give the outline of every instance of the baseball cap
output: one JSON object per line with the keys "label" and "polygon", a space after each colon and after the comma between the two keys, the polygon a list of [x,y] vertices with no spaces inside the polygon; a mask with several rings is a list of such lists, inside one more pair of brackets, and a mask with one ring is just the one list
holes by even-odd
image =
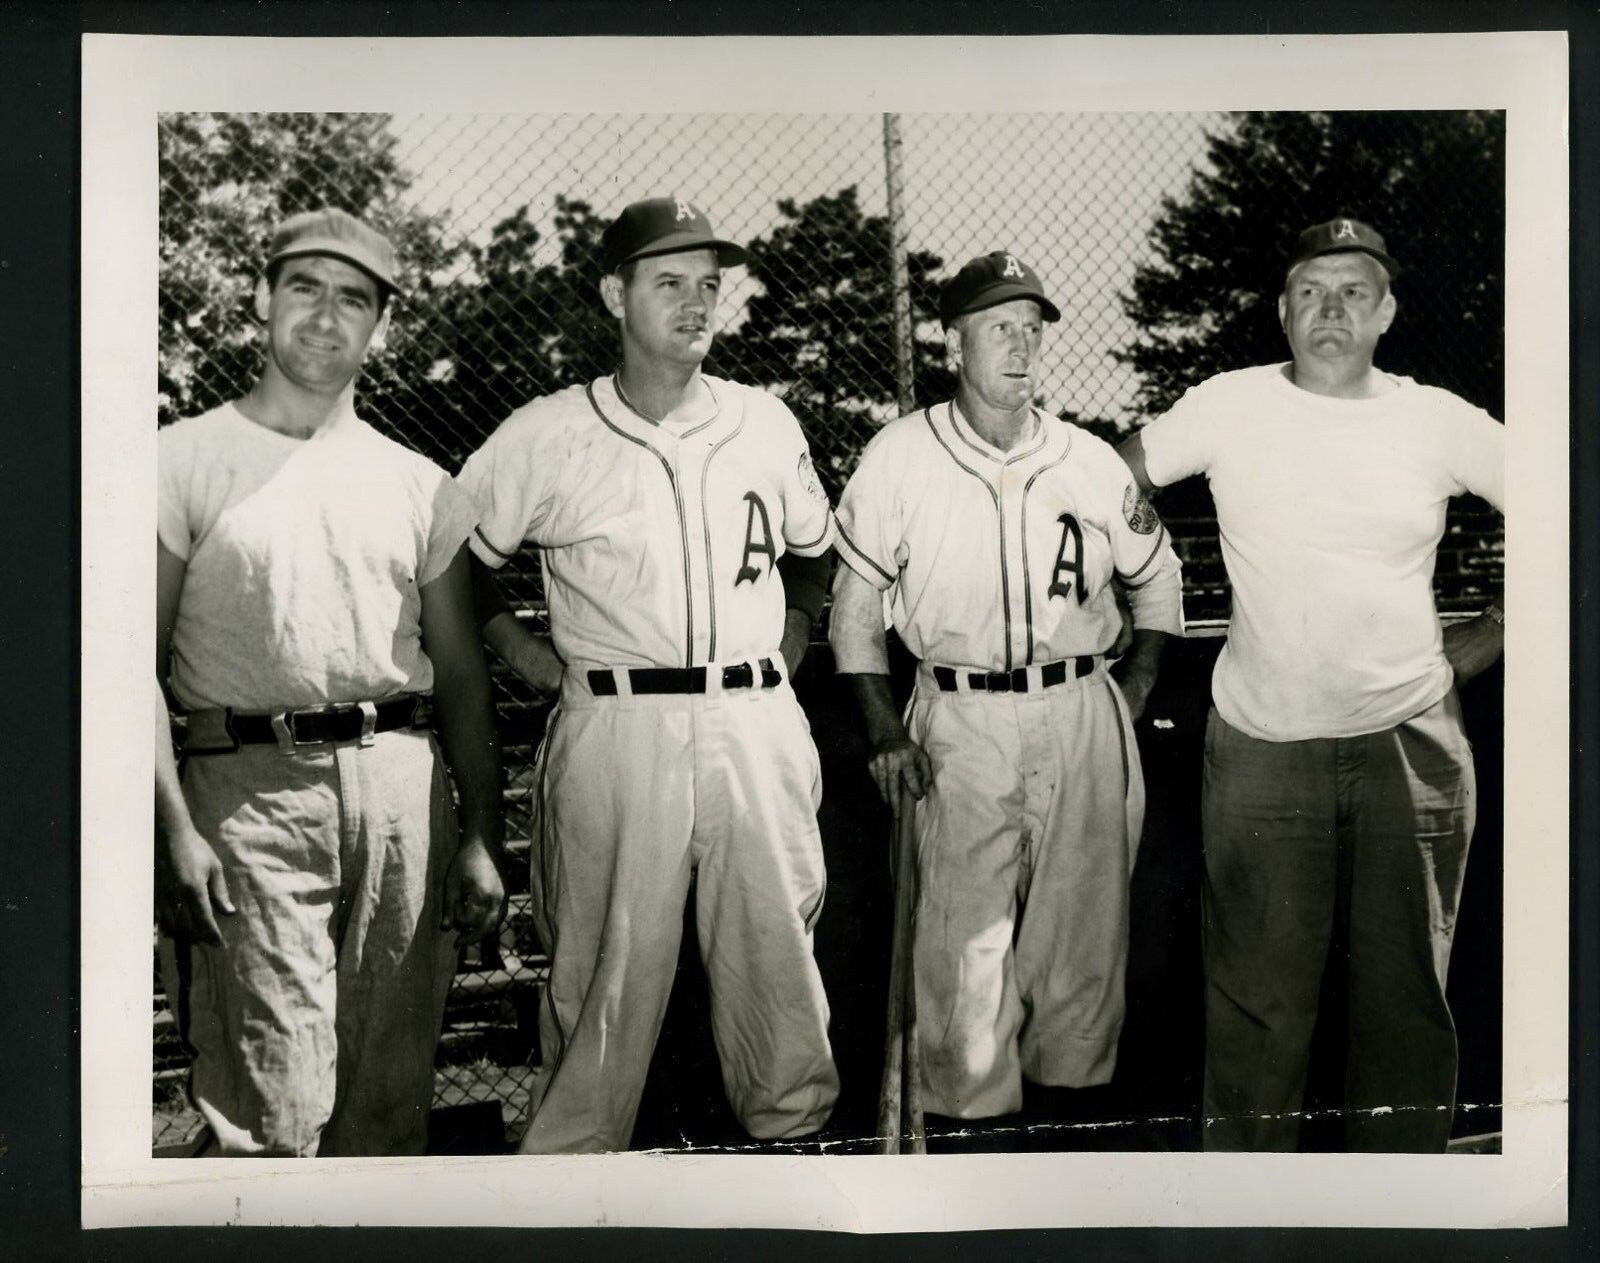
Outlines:
{"label": "baseball cap", "polygon": [[267,263],[269,268],[283,260],[311,255],[324,255],[340,259],[360,268],[392,293],[400,292],[395,277],[395,250],[388,238],[351,214],[334,207],[295,214],[281,224],[270,242]]}
{"label": "baseball cap", "polygon": [[1290,264],[1290,269],[1309,259],[1330,253],[1354,251],[1368,254],[1380,262],[1392,278],[1399,274],[1399,264],[1387,253],[1384,238],[1375,230],[1361,221],[1345,217],[1339,217],[1306,229],[1299,236],[1296,252]]}
{"label": "baseball cap", "polygon": [[739,244],[716,238],[705,214],[681,197],[658,197],[632,203],[605,229],[601,239],[601,260],[605,271],[611,272],[633,259],[706,248],[715,250],[718,266],[727,267],[743,263],[748,254]]}
{"label": "baseball cap", "polygon": [[1039,303],[1045,320],[1052,323],[1060,319],[1059,309],[1043,294],[1043,285],[1037,274],[1013,253],[996,251],[972,259],[940,290],[939,311],[941,321],[947,329],[960,315],[981,310],[1016,299],[1031,298]]}

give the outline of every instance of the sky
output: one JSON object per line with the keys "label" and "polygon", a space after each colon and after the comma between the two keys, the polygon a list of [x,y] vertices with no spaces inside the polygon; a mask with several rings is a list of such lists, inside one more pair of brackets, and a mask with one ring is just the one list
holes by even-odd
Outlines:
{"label": "sky", "polygon": [[[1134,333],[1118,302],[1138,264],[1148,257],[1148,230],[1163,197],[1180,194],[1204,156],[1205,134],[1224,122],[1218,114],[1010,114],[900,115],[903,206],[908,246],[940,255],[947,276],[969,257],[995,249],[1011,249],[1038,271],[1064,318],[1046,334],[1043,400],[1053,411],[1070,407],[1086,417],[1126,418],[1138,377],[1109,355]],[[559,246],[549,220],[557,193],[586,200],[603,216],[638,198],[667,194],[685,197],[707,213],[718,233],[746,242],[779,224],[778,199],[804,202],[855,184],[865,213],[882,214],[886,207],[883,115],[433,115],[393,116],[399,159],[414,175],[413,191],[422,210],[446,214],[457,231],[481,242],[495,223],[525,203],[552,262]],[[754,283],[734,273],[721,311],[724,327],[736,326]]]}

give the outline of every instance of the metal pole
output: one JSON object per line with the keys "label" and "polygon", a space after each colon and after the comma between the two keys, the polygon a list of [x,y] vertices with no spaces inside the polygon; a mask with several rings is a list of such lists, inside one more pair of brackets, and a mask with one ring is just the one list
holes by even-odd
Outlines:
{"label": "metal pole", "polygon": [[902,144],[897,113],[884,113],[883,120],[893,313],[896,378],[899,410],[902,415],[911,412],[915,404],[911,302],[906,257],[902,184]]}

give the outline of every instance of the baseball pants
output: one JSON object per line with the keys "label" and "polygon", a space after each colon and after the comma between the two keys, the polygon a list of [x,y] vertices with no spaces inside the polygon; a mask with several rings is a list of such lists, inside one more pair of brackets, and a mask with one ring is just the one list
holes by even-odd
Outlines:
{"label": "baseball pants", "polygon": [[1296,1150],[1305,1084],[1323,974],[1337,916],[1348,917],[1349,1001],[1345,1096],[1347,1144],[1354,1151],[1443,1152],[1450,1137],[1458,1051],[1444,987],[1475,810],[1474,764],[1454,692],[1395,728],[1355,737],[1274,743],[1251,738],[1211,712],[1206,740],[1203,816],[1206,867],[1203,922],[1206,976],[1205,1148],[1220,1150]]}
{"label": "baseball pants", "polygon": [[416,1155],[424,1152],[436,1046],[456,957],[454,934],[439,931],[443,878],[457,846],[457,823],[445,766],[427,732],[397,731],[377,735],[367,748],[354,742],[308,747],[288,756],[273,746],[246,746],[236,753],[187,758],[182,783],[194,824],[218,854],[237,913],[217,918],[224,940],[220,948],[162,942],[166,976],[186,1039],[195,1051],[190,1094],[222,1156]]}
{"label": "baseball pants", "polygon": [[772,689],[721,690],[714,665],[706,695],[628,695],[615,696],[593,697],[582,671],[569,669],[539,757],[540,817],[531,876],[538,927],[551,954],[551,977],[540,1016],[544,1063],[534,1081],[532,1121],[520,1147],[525,1154],[626,1150],[674,977],[691,874],[697,874],[696,926],[710,986],[713,1031],[726,1094],[742,1126],[755,1138],[793,1138],[820,1130],[833,1108],[839,1085],[827,1033],[829,1010],[812,952],[812,933],[824,902],[825,878],[816,809],[820,801],[820,767],[807,722],[786,681]]}
{"label": "baseball pants", "polygon": [[922,664],[907,718],[909,735],[926,750],[934,770],[933,787],[916,807],[920,884],[913,958],[926,1110],[959,1118],[991,1117],[1021,1108],[1023,1077],[1044,1085],[1082,1087],[1106,1083],[1112,1077],[1123,1019],[1130,879],[1144,817],[1144,784],[1126,706],[1101,658],[1090,674],[1043,690],[1034,679],[1028,693],[940,692],[929,666]]}

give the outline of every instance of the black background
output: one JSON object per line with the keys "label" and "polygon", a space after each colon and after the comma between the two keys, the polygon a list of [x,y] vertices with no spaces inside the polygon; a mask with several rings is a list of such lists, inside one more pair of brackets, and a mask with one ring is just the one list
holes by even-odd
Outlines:
{"label": "black background", "polygon": [[[449,3],[51,4],[13,0],[0,10],[0,399],[4,408],[3,611],[5,817],[0,856],[0,948],[9,967],[0,1030],[0,1255],[21,1258],[277,1258],[289,1247],[303,1257],[346,1259],[529,1252],[550,1260],[615,1256],[698,1259],[824,1254],[829,1257],[1159,1258],[1588,1258],[1600,1256],[1596,991],[1600,988],[1596,767],[1595,601],[1600,598],[1597,448],[1600,224],[1596,163],[1600,6],[1595,3],[1204,3],[975,4],[767,3]],[[1294,33],[1298,32],[1568,29],[1571,33],[1573,316],[1573,710],[1572,1199],[1569,1229],[1510,1233],[1299,1230],[1101,1230],[878,1237],[761,1232],[372,1230],[296,1232],[238,1229],[78,1233],[78,880],[78,807],[78,33],[85,31],[254,35],[767,34]],[[149,829],[148,804],[129,804],[130,846]]]}

